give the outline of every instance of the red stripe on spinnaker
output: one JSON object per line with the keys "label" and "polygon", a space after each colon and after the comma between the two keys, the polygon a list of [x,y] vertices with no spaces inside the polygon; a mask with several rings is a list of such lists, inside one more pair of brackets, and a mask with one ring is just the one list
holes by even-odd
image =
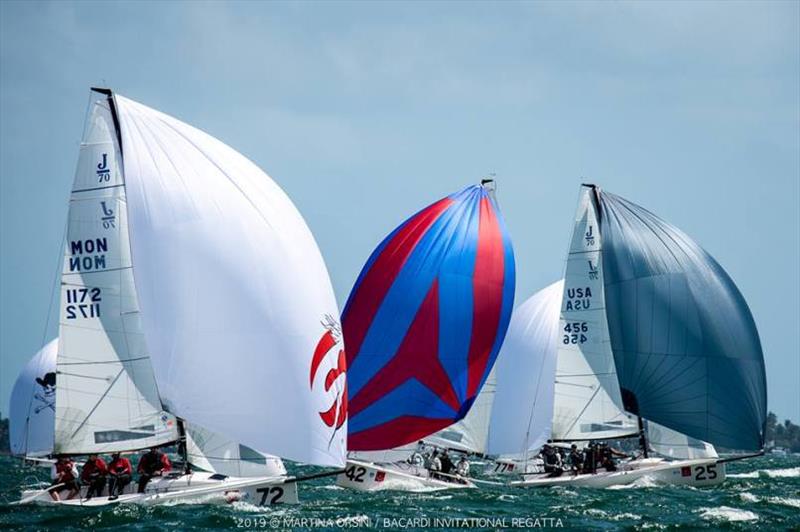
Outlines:
{"label": "red stripe on spinnaker", "polygon": [[403,416],[383,424],[352,434],[348,434],[348,450],[357,451],[385,450],[409,443],[415,442],[452,424],[453,419],[434,419],[415,416]]}
{"label": "red stripe on spinnaker", "polygon": [[411,378],[415,379],[428,388],[456,412],[460,409],[460,403],[448,375],[438,357],[439,331],[439,313],[438,280],[434,280],[427,294],[394,357],[360,389],[356,395],[350,399],[349,410],[351,417],[355,415]]}
{"label": "red stripe on spinnaker", "polygon": [[318,368],[326,353],[336,344],[336,340],[330,330],[327,330],[320,339],[315,349],[312,359],[310,370],[310,385],[313,389],[313,382]]}
{"label": "red stripe on spinnaker", "polygon": [[450,198],[444,198],[427,207],[409,220],[405,224],[384,247],[357,287],[348,304],[342,325],[347,344],[347,361],[349,366],[357,356],[365,336],[386,294],[413,250],[429,228],[453,202]]}
{"label": "red stripe on spinnaker", "polygon": [[490,353],[496,338],[502,310],[504,271],[504,250],[502,234],[496,215],[488,197],[481,198],[478,244],[473,279],[473,309],[472,332],[468,360],[467,397],[474,397],[485,374]]}

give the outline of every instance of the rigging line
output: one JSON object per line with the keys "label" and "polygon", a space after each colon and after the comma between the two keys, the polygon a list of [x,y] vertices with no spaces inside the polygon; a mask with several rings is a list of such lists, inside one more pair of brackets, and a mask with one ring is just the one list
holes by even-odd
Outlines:
{"label": "rigging line", "polygon": [[601,387],[597,387],[591,397],[588,400],[581,411],[569,427],[564,433],[567,434],[572,431],[575,426],[594,399],[598,393]]}
{"label": "rigging line", "polygon": [[94,412],[99,406],[117,381],[124,371],[123,368],[112,381],[93,407],[80,424],[72,434],[70,438],[74,438],[78,431],[83,427]]}
{"label": "rigging line", "polygon": [[[61,241],[59,247],[58,258],[51,288],[45,325],[42,334],[42,338],[40,344],[42,349],[44,347],[53,309],[57,283],[59,282],[61,270],[63,265],[64,252],[68,228],[68,217],[64,224]],[[31,411],[33,404],[33,394],[28,398],[28,406],[26,414],[25,439],[25,446],[26,454],[29,441]],[[40,374],[42,370],[42,360],[40,359],[36,374]],[[60,298],[60,289],[59,291],[59,300]]]}
{"label": "rigging line", "polygon": [[[70,373],[60,371],[56,372],[61,375],[64,375],[74,377],[90,379],[95,380],[108,381],[108,377],[99,377],[87,375],[80,374]],[[68,388],[63,388],[66,389],[70,389]]]}
{"label": "rigging line", "polygon": [[150,356],[139,357],[126,359],[119,359],[104,361],[96,361],[74,362],[67,362],[59,363],[58,366],[81,365],[86,365],[109,364],[124,364],[129,362],[133,362],[143,360],[148,360]]}

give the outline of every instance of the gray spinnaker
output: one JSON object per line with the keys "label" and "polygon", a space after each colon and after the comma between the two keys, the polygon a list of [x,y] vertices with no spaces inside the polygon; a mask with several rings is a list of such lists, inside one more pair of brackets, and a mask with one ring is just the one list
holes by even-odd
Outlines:
{"label": "gray spinnaker", "polygon": [[600,225],[604,248],[605,291],[610,336],[625,410],[692,437],[731,449],[756,450],[763,448],[767,403],[765,371],[762,349],[754,319],[742,295],[731,279],[715,259],[684,233],[643,208],[618,196],[595,189],[600,208]]}

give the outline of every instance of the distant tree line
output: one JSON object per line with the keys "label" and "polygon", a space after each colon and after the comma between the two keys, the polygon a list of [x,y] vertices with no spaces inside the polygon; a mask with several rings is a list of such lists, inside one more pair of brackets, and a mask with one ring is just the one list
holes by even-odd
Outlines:
{"label": "distant tree line", "polygon": [[777,416],[771,412],[767,416],[766,431],[766,441],[768,447],[780,447],[795,453],[800,453],[800,426],[793,424],[790,420],[786,419],[782,424],[778,422]]}

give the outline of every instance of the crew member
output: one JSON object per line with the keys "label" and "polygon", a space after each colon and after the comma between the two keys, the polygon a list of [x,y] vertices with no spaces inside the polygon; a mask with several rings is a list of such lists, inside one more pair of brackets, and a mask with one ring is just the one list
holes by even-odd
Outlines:
{"label": "crew member", "polygon": [[55,501],[61,500],[60,495],[60,491],[69,490],[67,500],[72,499],[77,496],[80,490],[77,482],[78,476],[77,468],[73,460],[67,457],[58,457],[57,461],[51,468],[51,476],[53,487],[48,490],[52,499]]}
{"label": "crew member", "polygon": [[132,476],[132,466],[130,460],[121,456],[118,451],[112,455],[112,461],[108,464],[109,482],[109,500],[115,500],[123,493],[126,486],[131,482]]}
{"label": "crew member", "polygon": [[448,475],[451,474],[455,466],[446,450],[442,452],[441,461],[441,472]]}
{"label": "crew member", "polygon": [[459,476],[463,477],[467,477],[469,475],[470,465],[468,461],[465,456],[462,456],[456,466],[456,472]]}
{"label": "crew member", "polygon": [[555,477],[560,476],[563,472],[561,458],[559,454],[552,446],[545,444],[542,450],[542,452],[544,463],[544,471],[549,474],[548,477]]}
{"label": "crew member", "polygon": [[583,470],[583,453],[579,451],[576,444],[572,444],[568,458],[570,467],[573,473],[577,475]]}
{"label": "crew member", "polygon": [[106,476],[108,471],[106,463],[96,454],[90,454],[88,459],[84,465],[81,474],[81,482],[87,486],[86,499],[91,499],[94,495],[101,496],[106,484]]}
{"label": "crew member", "polygon": [[148,452],[143,454],[140,459],[137,470],[139,474],[138,493],[144,493],[146,486],[152,477],[156,476],[160,476],[172,469],[171,464],[167,456],[157,448],[153,447]]}

